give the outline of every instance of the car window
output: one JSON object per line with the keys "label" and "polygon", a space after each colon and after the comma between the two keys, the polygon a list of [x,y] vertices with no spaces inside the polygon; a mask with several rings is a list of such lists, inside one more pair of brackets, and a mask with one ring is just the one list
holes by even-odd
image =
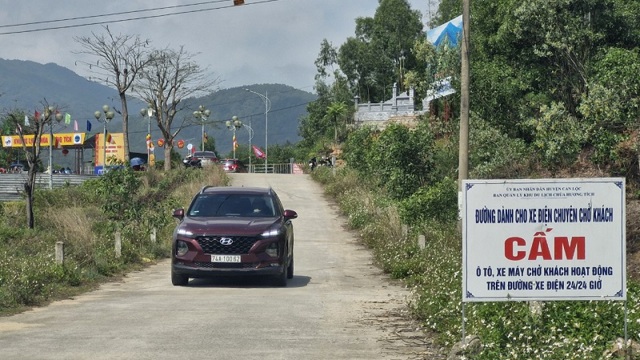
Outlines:
{"label": "car window", "polygon": [[200,195],[194,199],[190,207],[188,212],[189,216],[196,217],[209,217],[216,216],[216,213],[220,207],[225,197],[220,196]]}
{"label": "car window", "polygon": [[227,216],[256,217],[270,217],[279,216],[279,212],[277,207],[270,196],[237,194],[202,194],[194,199],[188,211],[188,216],[193,217],[223,217]]}

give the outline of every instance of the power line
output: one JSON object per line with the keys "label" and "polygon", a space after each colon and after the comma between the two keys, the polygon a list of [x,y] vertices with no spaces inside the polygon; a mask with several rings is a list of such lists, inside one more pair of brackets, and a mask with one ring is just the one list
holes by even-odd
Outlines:
{"label": "power line", "polygon": [[[47,23],[54,23],[70,21],[82,20],[103,17],[122,15],[127,15],[127,14],[148,12],[172,9],[177,8],[196,6],[212,3],[217,3],[222,2],[227,0],[217,0],[213,1],[209,1],[197,3],[169,6],[155,8],[134,10],[129,11],[117,12],[95,15],[80,16],[76,17],[67,18],[51,20],[47,21]],[[18,27],[25,26],[42,24],[42,21],[35,21],[33,22],[22,23],[14,24],[0,25],[0,28]]]}
{"label": "power line", "polygon": [[[221,6],[197,9],[193,10],[188,10],[162,14],[148,15],[121,19],[107,20],[79,24],[50,26],[33,29],[0,32],[0,35],[7,35],[28,33],[73,28],[116,23],[151,19],[171,16],[182,15],[201,12],[206,12],[228,8],[236,7],[234,4]],[[151,9],[127,11],[125,12],[86,16],[82,17],[63,19],[48,21],[50,23],[62,22],[69,21],[95,18],[107,16],[124,15],[133,13],[166,10],[172,8],[176,8],[200,5],[211,3],[220,3],[224,1],[232,1],[230,0],[214,0],[216,1],[205,2],[194,4],[189,4],[166,7],[162,7]],[[3,25],[0,28],[16,27],[37,24],[42,22],[32,22],[30,23]],[[281,1],[283,0],[260,0],[253,2],[241,6],[253,5]]]}

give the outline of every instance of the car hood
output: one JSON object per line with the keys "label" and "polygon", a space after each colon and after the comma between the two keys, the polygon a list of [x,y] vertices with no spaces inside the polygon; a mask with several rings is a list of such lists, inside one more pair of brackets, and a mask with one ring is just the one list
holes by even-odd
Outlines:
{"label": "car hood", "polygon": [[209,235],[213,234],[251,236],[256,236],[268,229],[274,224],[278,222],[278,218],[271,217],[259,218],[237,217],[208,217],[206,218],[185,218],[179,227],[191,231],[195,236],[200,235]]}

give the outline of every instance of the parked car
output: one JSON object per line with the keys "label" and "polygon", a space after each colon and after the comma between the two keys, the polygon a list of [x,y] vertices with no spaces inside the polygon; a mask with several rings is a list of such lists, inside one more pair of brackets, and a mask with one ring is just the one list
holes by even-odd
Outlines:
{"label": "parked car", "polygon": [[218,159],[214,151],[197,151],[193,153],[192,157],[195,159],[199,159],[201,162],[201,166],[213,165],[214,164],[218,162]]}
{"label": "parked car", "polygon": [[275,190],[268,188],[246,187],[220,187],[206,186],[195,195],[186,211],[182,208],[173,211],[173,216],[180,220],[173,233],[171,277],[172,284],[178,286],[187,285],[190,278],[212,277],[236,275],[269,275],[274,277],[278,286],[287,286],[287,279],[292,279],[294,272],[294,233],[292,221],[298,216],[294,210],[285,210]]}
{"label": "parked car", "polygon": [[221,162],[224,171],[226,172],[235,173],[246,173],[247,169],[245,165],[240,160],[236,159],[226,159],[222,161]]}
{"label": "parked car", "polygon": [[9,172],[12,173],[22,173],[26,171],[27,171],[27,169],[24,164],[20,163],[11,163],[9,167]]}
{"label": "parked car", "polygon": [[186,156],[183,160],[183,164],[187,167],[193,167],[200,168],[206,166],[212,165],[218,162],[218,159],[214,151],[196,151],[195,152]]}

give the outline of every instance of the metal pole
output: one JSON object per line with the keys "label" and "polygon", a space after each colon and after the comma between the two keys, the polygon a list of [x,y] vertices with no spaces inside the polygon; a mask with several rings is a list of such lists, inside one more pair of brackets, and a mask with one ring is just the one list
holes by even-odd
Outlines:
{"label": "metal pole", "polygon": [[53,189],[53,171],[52,164],[53,158],[52,154],[53,146],[53,133],[52,124],[53,118],[51,114],[49,114],[49,122],[50,120],[49,127],[50,132],[49,147],[49,189]]}
{"label": "metal pole", "polygon": [[233,151],[233,158],[235,161],[236,157],[236,148],[235,144],[236,138],[236,127],[234,124],[233,129],[233,139],[232,143]]}
{"label": "metal pole", "polygon": [[267,173],[268,159],[268,114],[270,107],[270,101],[268,97],[268,93],[266,90],[264,95],[249,89],[245,87],[245,91],[247,91],[257,95],[261,97],[265,104],[265,157],[264,168],[265,166],[264,172]]}
{"label": "metal pole", "polygon": [[202,143],[201,150],[204,151],[205,151],[205,147],[204,130],[204,121],[202,117],[200,117],[201,125],[201,145]]}
{"label": "metal pole", "polygon": [[264,98],[265,104],[265,175],[267,172],[268,150],[268,110],[269,112],[268,106],[268,102],[269,100],[267,95],[267,91],[265,89],[265,94]]}
{"label": "metal pole", "polygon": [[253,151],[252,146],[253,130],[251,126],[251,119],[250,121],[250,125],[242,125],[246,127],[249,134],[249,170],[251,173],[252,166],[251,168],[252,161],[251,159]]}
{"label": "metal pole", "polygon": [[102,171],[103,175],[106,174],[106,168],[107,164],[106,155],[106,145],[107,143],[106,138],[107,134],[106,123],[106,118],[104,123],[103,142],[103,167]]}
{"label": "metal pole", "polygon": [[[469,61],[470,21],[470,0],[463,0],[463,29],[461,49],[461,90],[459,151],[458,186],[459,222],[461,222],[462,216],[460,204],[462,204],[462,192],[463,186],[462,182],[468,178],[468,167],[469,121],[469,84],[470,80]],[[466,346],[465,321],[465,304],[463,301],[462,306],[462,341]],[[461,226],[461,233],[463,230]]]}
{"label": "metal pole", "polygon": [[[149,144],[146,144],[147,150],[147,170],[149,170],[150,166],[150,148]],[[151,115],[152,114],[148,114],[148,134],[151,141],[150,121],[151,123]],[[150,111],[148,112],[150,113]]]}

